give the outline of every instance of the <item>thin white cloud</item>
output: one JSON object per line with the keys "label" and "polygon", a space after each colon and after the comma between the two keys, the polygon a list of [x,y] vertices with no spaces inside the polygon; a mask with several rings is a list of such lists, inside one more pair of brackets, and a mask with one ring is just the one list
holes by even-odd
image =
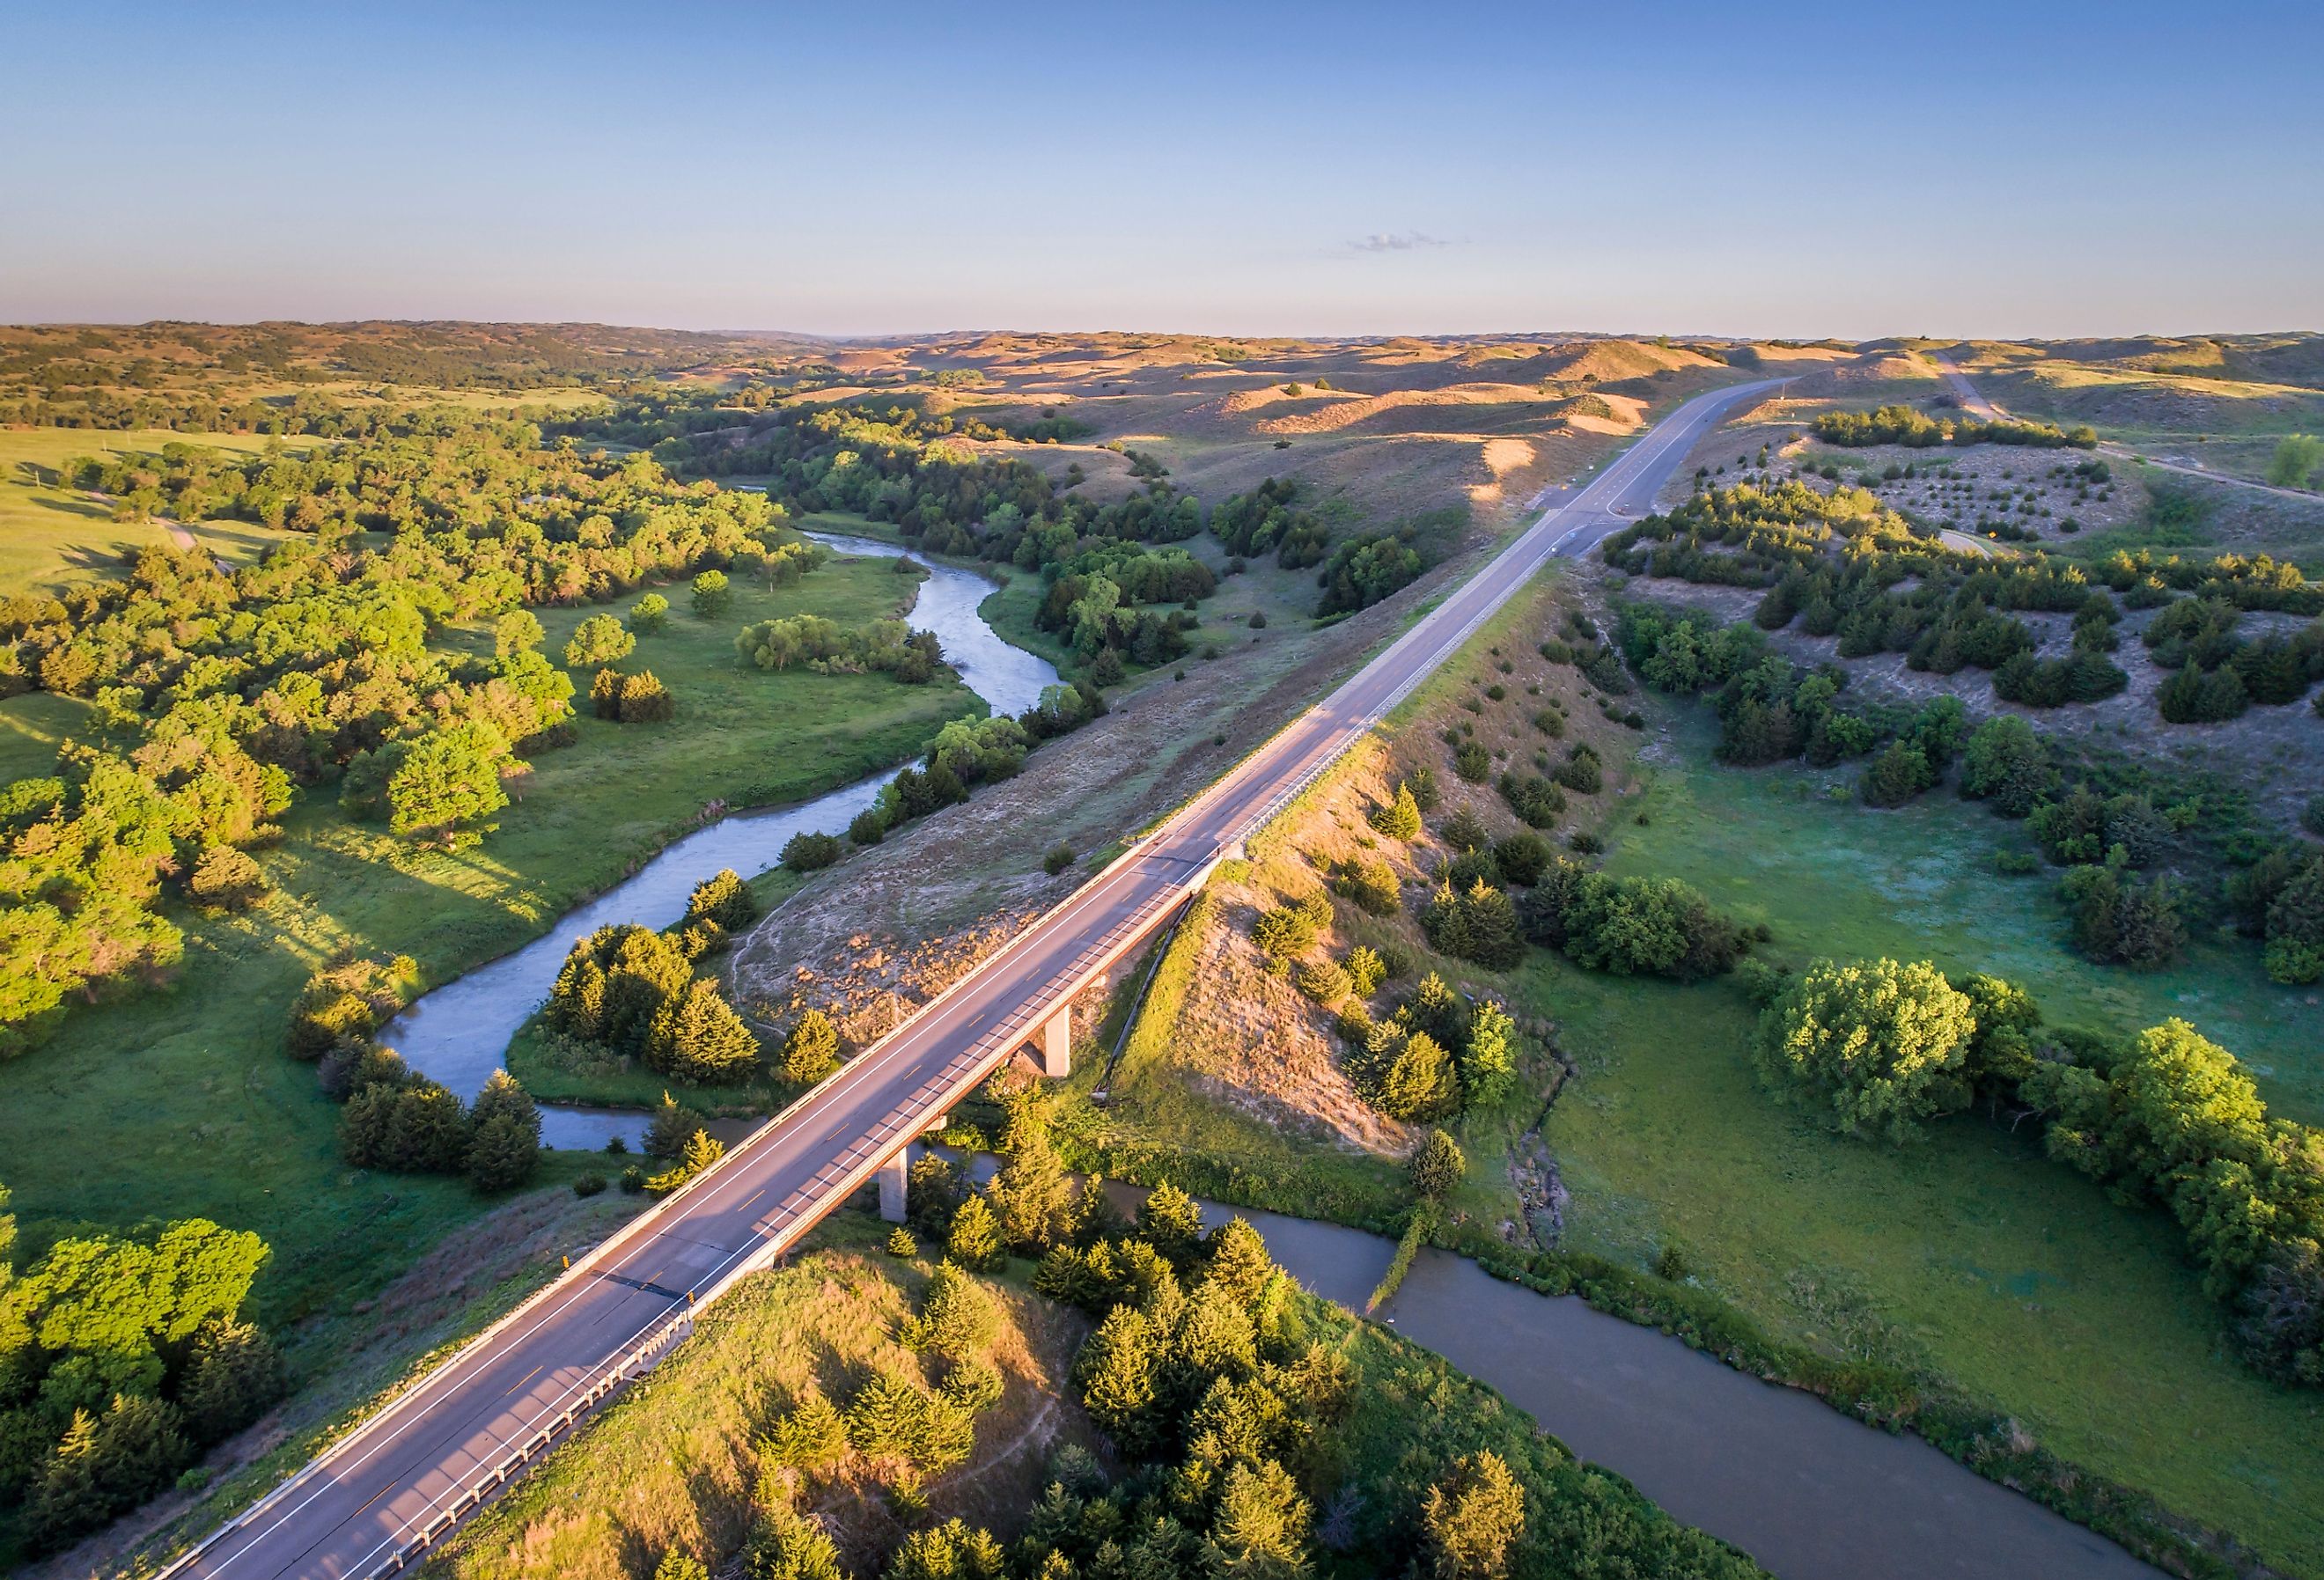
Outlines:
{"label": "thin white cloud", "polygon": [[1442,247],[1452,245],[1450,241],[1415,230],[1400,233],[1377,233],[1347,244],[1354,251],[1377,254]]}

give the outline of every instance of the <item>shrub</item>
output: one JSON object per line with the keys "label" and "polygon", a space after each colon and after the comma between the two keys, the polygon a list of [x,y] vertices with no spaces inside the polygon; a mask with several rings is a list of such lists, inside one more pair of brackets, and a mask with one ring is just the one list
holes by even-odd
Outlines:
{"label": "shrub", "polygon": [[813,1085],[829,1076],[837,1068],[839,1043],[836,1029],[827,1014],[821,1009],[811,1007],[802,1012],[785,1042],[781,1068],[783,1079],[800,1087]]}
{"label": "shrub", "polygon": [[629,655],[635,648],[635,638],[611,615],[600,614],[589,616],[579,623],[564,649],[565,662],[570,668],[610,665]]}
{"label": "shrub", "polygon": [[1454,747],[1452,762],[1455,772],[1462,779],[1473,783],[1483,783],[1491,776],[1491,760],[1489,753],[1482,744],[1472,739],[1466,739]]}
{"label": "shrub", "polygon": [[1349,981],[1349,992],[1357,998],[1367,999],[1378,989],[1387,974],[1386,965],[1379,953],[1365,946],[1357,946],[1349,951],[1342,965]]}
{"label": "shrub", "polygon": [[575,1177],[571,1187],[576,1197],[586,1198],[603,1193],[607,1187],[608,1183],[604,1176],[594,1173],[588,1173]]}
{"label": "shrub", "polygon": [[1286,962],[1311,950],[1333,919],[1329,897],[1319,892],[1291,905],[1278,905],[1260,913],[1254,924],[1253,939],[1263,954],[1275,962]]}
{"label": "shrub", "polygon": [[779,858],[781,865],[795,872],[810,872],[827,867],[837,861],[844,848],[839,838],[827,834],[804,831],[793,836],[783,846]]}
{"label": "shrub", "polygon": [[1844,965],[1819,960],[1762,1015],[1752,1050],[1763,1083],[1842,1133],[1901,1144],[1915,1138],[1923,1121],[1969,1101],[1964,1069],[1976,1025],[1973,1005],[1932,965],[1881,959]]}
{"label": "shrub", "polygon": [[864,809],[851,819],[847,831],[849,842],[861,846],[877,845],[883,840],[888,828],[887,814],[880,808],[875,806]]}
{"label": "shrub", "polygon": [[1072,865],[1076,858],[1075,854],[1069,845],[1061,843],[1050,848],[1045,855],[1042,861],[1043,871],[1048,875],[1055,876],[1060,874]]}
{"label": "shrub", "polygon": [[2110,864],[2077,865],[2069,871],[2061,887],[2073,919],[2073,936],[2077,947],[2091,960],[2144,970],[2158,968],[2175,958],[2187,942],[2187,929],[2179,911],[2181,891],[2166,873],[2143,884],[2119,866]]}
{"label": "shrub", "polygon": [[1467,1158],[1452,1137],[1440,1128],[1432,1130],[1416,1147],[1409,1160],[1408,1172],[1416,1197],[1425,1201],[1442,1201],[1459,1187],[1467,1173]]}
{"label": "shrub", "polygon": [[1401,886],[1392,867],[1382,859],[1364,857],[1340,864],[1333,878],[1333,887],[1369,914],[1384,917],[1395,914],[1401,906]]}
{"label": "shrub", "polygon": [[1490,841],[1489,830],[1473,810],[1464,806],[1454,812],[1439,828],[1439,836],[1449,848],[1457,853],[1480,852],[1488,848]]}
{"label": "shrub", "polygon": [[1325,1008],[1329,1008],[1347,998],[1351,991],[1350,977],[1341,966],[1328,959],[1304,963],[1294,973],[1294,981],[1299,991]]}
{"label": "shrub", "polygon": [[1501,796],[1519,819],[1535,828],[1552,827],[1567,807],[1563,792],[1546,779],[1513,771],[1502,774],[1499,786]]}
{"label": "shrub", "polygon": [[1899,738],[1868,763],[1859,779],[1858,793],[1866,805],[1877,808],[1894,808],[1907,803],[1935,783],[1936,772],[1923,749]]}
{"label": "shrub", "polygon": [[1438,951],[1496,970],[1510,969],[1523,957],[1523,938],[1513,904],[1507,892],[1479,876],[1465,891],[1455,891],[1448,882],[1440,885],[1422,919],[1423,930]]}
{"label": "shrub", "polygon": [[1552,776],[1559,783],[1579,794],[1594,795],[1603,787],[1602,765],[1598,753],[1586,743],[1576,743],[1571,750],[1568,760],[1554,770]]}
{"label": "shrub", "polygon": [[718,618],[726,612],[732,602],[732,591],[728,577],[722,571],[713,568],[699,572],[692,580],[690,587],[692,607],[696,617],[706,621]]}
{"label": "shrub", "polygon": [[1539,881],[1554,854],[1548,843],[1540,835],[1525,829],[1495,843],[1493,849],[1494,861],[1502,882],[1528,887]]}
{"label": "shrub", "polygon": [[1409,782],[1399,782],[1393,800],[1386,807],[1374,808],[1370,815],[1370,821],[1379,831],[1390,837],[1407,842],[1418,836],[1422,830],[1422,814]]}
{"label": "shrub", "polygon": [[641,636],[658,633],[665,627],[669,605],[668,598],[659,593],[648,593],[632,605],[627,623],[628,628],[633,634]]}
{"label": "shrub", "polygon": [[270,889],[263,873],[254,858],[231,845],[219,845],[209,847],[201,855],[187,882],[188,896],[206,908],[231,911],[244,910],[263,900]]}
{"label": "shrub", "polygon": [[1960,793],[1966,798],[1988,799],[1995,812],[2009,818],[2026,818],[2050,790],[2054,776],[2047,747],[2027,720],[2014,715],[2000,715],[1985,722],[1970,734],[1966,744]]}

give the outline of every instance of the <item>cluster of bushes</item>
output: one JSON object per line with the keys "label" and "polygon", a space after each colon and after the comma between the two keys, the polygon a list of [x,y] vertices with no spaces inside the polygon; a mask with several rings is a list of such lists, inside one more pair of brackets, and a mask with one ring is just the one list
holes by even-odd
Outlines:
{"label": "cluster of bushes", "polygon": [[2267,1115],[2251,1077],[2230,1054],[2178,1019],[2143,1032],[2129,1044],[2046,1026],[2037,1005],[2019,986],[1987,975],[1950,980],[1932,965],[1818,961],[1795,981],[1762,969],[1750,986],[1764,1007],[1752,1053],[1764,1083],[1843,1133],[1903,1144],[1916,1139],[1929,1121],[1983,1101],[1996,1113],[2014,1106],[2043,1116],[2048,1153],[2105,1183],[2123,1201],[2161,1204],[2180,1221],[2209,1293],[2236,1310],[2240,1347],[2256,1367],[2283,1380],[2324,1386],[2324,1132]]}
{"label": "cluster of bushes", "polygon": [[666,722],[675,716],[675,699],[665,685],[650,670],[625,675],[610,668],[598,670],[590,688],[591,707],[596,717],[624,723]]}
{"label": "cluster of bushes", "polygon": [[1677,879],[1615,878],[1595,871],[1569,856],[1552,855],[1536,882],[1517,901],[1517,921],[1526,939],[1560,952],[1583,968],[1620,975],[1645,975],[1687,982],[1729,972],[1749,951],[1754,936],[1714,909],[1702,893]]}
{"label": "cluster of bushes", "polygon": [[874,620],[853,631],[821,615],[804,614],[767,620],[744,626],[735,638],[736,651],[745,661],[762,670],[783,671],[797,666],[821,674],[881,672],[907,684],[927,684],[945,665],[940,642],[933,632],[911,629],[904,620]]}
{"label": "cluster of bushes", "polygon": [[1382,1113],[1406,1122],[1431,1122],[1497,1105],[1513,1091],[1516,1078],[1515,1024],[1501,1005],[1492,1000],[1469,1001],[1432,971],[1383,1019],[1373,1021],[1360,993],[1353,995],[1342,1010],[1339,1029],[1349,1043],[1347,1069],[1360,1094]]}
{"label": "cluster of bushes", "polygon": [[1416,532],[1408,528],[1396,532],[1369,534],[1342,541],[1332,551],[1318,575],[1318,585],[1323,590],[1315,612],[1319,618],[1357,612],[1375,605],[1418,578],[1427,565],[1415,543]]}
{"label": "cluster of bushes", "polygon": [[171,1224],[149,1234],[66,1236],[20,1273],[14,1266],[15,1224],[0,1187],[0,1501],[23,1512],[24,1536],[34,1551],[52,1550],[179,1483],[204,1448],[249,1426],[284,1390],[283,1367],[267,1334],[238,1315],[270,1252],[258,1236],[197,1218]]}
{"label": "cluster of bushes", "polygon": [[1209,531],[1233,555],[1255,559],[1272,551],[1284,569],[1301,569],[1323,562],[1330,537],[1329,528],[1317,513],[1301,504],[1302,486],[1296,480],[1268,478],[1250,493],[1231,496],[1212,508]]}
{"label": "cluster of bushes", "polygon": [[444,1086],[410,1069],[398,1053],[376,1041],[375,1034],[407,1001],[418,980],[417,966],[407,956],[388,961],[357,959],[329,964],[312,974],[292,1007],[286,1030],[286,1048],[295,1058],[317,1063],[318,1083],[326,1095],[344,1104],[338,1126],[339,1152],[354,1167],[459,1175],[481,1193],[505,1191],[531,1178],[539,1164],[540,1118],[532,1099],[503,1071],[497,1071],[470,1106]]}
{"label": "cluster of bushes", "polygon": [[1092,562],[1092,568],[1060,575],[1049,585],[1035,620],[1038,627],[1059,633],[1084,661],[1106,666],[1116,679],[1126,662],[1151,665],[1173,661],[1189,651],[1185,633],[1196,627],[1196,617],[1185,608],[1167,613],[1133,606],[1142,602],[1192,602],[1208,595],[1216,586],[1210,570],[1179,549],[1160,551],[1111,546],[1076,557],[1075,564]]}
{"label": "cluster of bushes", "polygon": [[2287,985],[2310,985],[2324,980],[2324,851],[2286,844],[2274,846],[2227,882],[2226,897],[2238,932],[2264,942],[2265,968],[2273,980]]}
{"label": "cluster of bushes", "polygon": [[[1025,755],[1040,743],[1071,732],[1108,711],[1102,696],[1093,685],[1060,682],[1046,687],[1035,705],[1019,716],[959,720],[946,725],[924,748],[919,766],[901,769],[881,790],[873,805],[851,820],[847,838],[858,845],[876,845],[902,823],[967,799],[975,785],[1010,778],[1020,770]],[[825,833],[802,832],[787,842],[779,857],[784,866],[798,873],[819,870],[835,864],[846,849],[841,838]]]}
{"label": "cluster of bushes", "polygon": [[1833,411],[1818,415],[1812,428],[1817,439],[1847,448],[1892,444],[1913,448],[1984,443],[2044,448],[2095,448],[2098,439],[2095,430],[2085,424],[2068,430],[2048,423],[2018,420],[1987,420],[1952,414],[1927,415],[1905,405],[1886,405],[1868,412]]}
{"label": "cluster of bushes", "polygon": [[2324,616],[2291,636],[2273,635],[2253,642],[2235,631],[2243,610],[2224,597],[2201,596],[2176,600],[2157,613],[2142,637],[2157,666],[2177,670],[2157,693],[2157,707],[2167,721],[2176,723],[2218,722],[2239,716],[2252,705],[2282,706],[2298,702],[2324,673]]}
{"label": "cluster of bushes", "polygon": [[761,1050],[757,1038],[726,1002],[715,977],[696,975],[696,962],[719,948],[758,916],[755,901],[736,873],[724,870],[695,889],[686,916],[673,929],[661,932],[632,924],[611,924],[576,942],[557,978],[543,1014],[548,1025],[564,1035],[643,1060],[650,1067],[676,1079],[707,1084],[745,1081],[760,1072]]}

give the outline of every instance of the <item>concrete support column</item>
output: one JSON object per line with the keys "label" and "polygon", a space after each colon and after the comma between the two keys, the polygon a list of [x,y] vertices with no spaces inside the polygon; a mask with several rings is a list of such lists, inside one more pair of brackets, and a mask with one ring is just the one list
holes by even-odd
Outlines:
{"label": "concrete support column", "polygon": [[899,1224],[906,1221],[908,1180],[911,1160],[911,1144],[908,1142],[877,1169],[880,1215],[883,1221]]}
{"label": "concrete support column", "polygon": [[1071,1009],[1069,1003],[1061,1005],[1042,1028],[1041,1048],[1044,1075],[1050,1078],[1062,1079],[1071,1073]]}

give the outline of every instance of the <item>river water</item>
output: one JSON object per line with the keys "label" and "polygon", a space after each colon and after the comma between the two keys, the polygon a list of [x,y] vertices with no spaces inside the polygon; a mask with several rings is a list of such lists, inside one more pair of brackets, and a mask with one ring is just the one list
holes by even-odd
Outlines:
{"label": "river water", "polygon": [[[732,815],[685,836],[661,851],[632,877],[559,919],[541,938],[419,998],[381,1034],[417,1070],[469,1100],[501,1066],[512,1036],[545,1001],[574,940],[608,924],[631,923],[659,929],[680,919],[695,886],[727,867],[748,878],[776,866],[782,846],[798,832],[840,833],[895,774],[890,770],[791,807]],[[937,634],[946,659],[996,715],[1022,713],[1059,677],[1048,661],[1003,641],[977,613],[994,585],[973,572],[936,564],[919,585],[909,624]],[[543,1143],[555,1148],[595,1149],[617,1135],[635,1148],[647,1123],[638,1112],[541,1104]],[[842,555],[897,559],[904,550],[878,541],[835,534],[807,534]]]}
{"label": "river water", "polygon": [[[1463,1259],[1425,1250],[1378,1318],[1501,1393],[1583,1457],[1621,1474],[1675,1518],[1731,1541],[1784,1580],[2154,1580],[2159,1574],[2111,1543],[1958,1465],[1919,1439],[1874,1430],[1801,1391],[1762,1383],[1651,1329],[1494,1279]],[[724,867],[750,876],[775,865],[782,845],[798,831],[837,832],[873,800],[891,771],[790,808],[731,816],[670,845],[632,878],[563,918],[540,939],[419,999],[383,1035],[415,1068],[469,1098],[500,1065],[511,1038],[545,999],[573,939],[611,922],[664,927],[681,918],[693,886]],[[1023,711],[1057,675],[1045,661],[1003,642],[976,613],[992,586],[969,571],[937,565],[922,585],[910,623],[938,633],[947,658],[996,713]],[[1286,1270],[1310,1290],[1359,1310],[1393,1259],[1394,1243],[1361,1231],[1258,1211],[1244,1211]],[[617,1134],[636,1147],[645,1126],[641,1113],[542,1105],[544,1142],[553,1147],[596,1148]],[[810,533],[839,553],[895,558],[902,550],[877,541]],[[1144,1192],[1111,1185],[1129,1208]],[[1213,1224],[1234,1210],[1204,1204]]]}
{"label": "river water", "polygon": [[[2157,1580],[2160,1573],[2106,1539],[1958,1464],[1918,1438],[1876,1430],[1801,1391],[1761,1382],[1659,1332],[1598,1311],[1576,1297],[1549,1297],[1494,1278],[1462,1257],[1425,1249],[1377,1318],[1499,1392],[1582,1457],[1618,1472],[1674,1518],[1735,1544],[1783,1580]],[[1215,1225],[1239,1212],[1259,1230],[1278,1265],[1310,1291],[1360,1311],[1394,1258],[1394,1243],[1352,1228],[1205,1203],[1205,1222]],[[1110,1182],[1119,1205],[1133,1212],[1144,1190]]]}

